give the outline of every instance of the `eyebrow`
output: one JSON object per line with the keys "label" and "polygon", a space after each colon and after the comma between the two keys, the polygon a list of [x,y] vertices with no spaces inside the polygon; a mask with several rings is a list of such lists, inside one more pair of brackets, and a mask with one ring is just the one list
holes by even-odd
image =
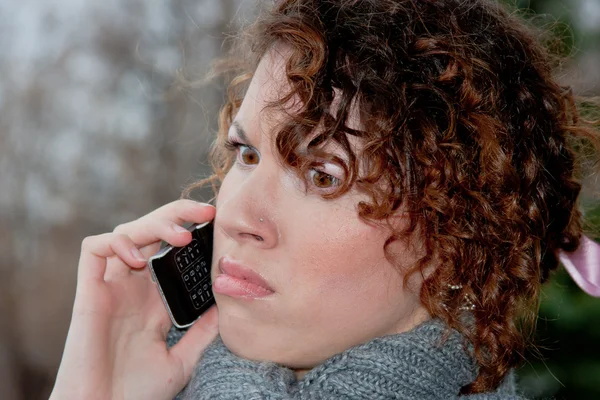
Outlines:
{"label": "eyebrow", "polygon": [[237,135],[242,141],[248,143],[248,137],[246,133],[239,123],[238,121],[233,121],[232,126],[235,130]]}

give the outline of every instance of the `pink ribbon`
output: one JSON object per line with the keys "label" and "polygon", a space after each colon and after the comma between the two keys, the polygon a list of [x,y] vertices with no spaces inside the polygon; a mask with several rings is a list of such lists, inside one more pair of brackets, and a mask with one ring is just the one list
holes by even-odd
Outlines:
{"label": "pink ribbon", "polygon": [[600,244],[594,242],[586,236],[582,236],[579,247],[575,251],[570,253],[563,251],[558,251],[559,259],[573,279],[581,289],[590,295],[596,297],[600,297]]}

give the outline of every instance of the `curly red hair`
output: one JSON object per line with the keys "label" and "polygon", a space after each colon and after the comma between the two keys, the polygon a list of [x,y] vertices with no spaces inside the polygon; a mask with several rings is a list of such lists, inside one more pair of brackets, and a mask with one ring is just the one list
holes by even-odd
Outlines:
{"label": "curly red hair", "polygon": [[[343,186],[329,197],[339,196],[356,184],[371,194],[371,201],[358,204],[359,216],[370,221],[385,221],[402,206],[411,221],[407,229],[392,234],[386,243],[418,232],[426,253],[406,274],[406,279],[435,262],[436,267],[423,283],[420,298],[430,314],[463,333],[470,343],[480,370],[475,381],[461,389],[464,394],[494,390],[510,369],[518,365],[535,322],[541,285],[558,265],[557,250],[572,251],[578,247],[583,218],[576,205],[581,187],[579,180],[579,160],[573,150],[582,143],[598,152],[600,139],[592,124],[581,120],[570,88],[559,85],[553,77],[553,59],[523,22],[493,1],[479,0],[281,0],[245,29],[241,46],[236,48],[238,74],[229,84],[229,100],[220,113],[220,134],[212,153],[215,187],[232,165],[232,157],[222,146],[247,84],[261,56],[276,43],[283,42],[292,50],[285,69],[292,89],[271,107],[281,107],[293,97],[301,98],[302,106],[277,133],[276,146],[283,162],[304,177],[311,161],[299,148],[310,137],[309,153],[317,153],[324,142],[335,141],[349,154],[349,164],[330,156],[347,171]],[[360,104],[361,131],[347,128],[346,124],[353,100]],[[474,304],[472,323],[460,317],[465,297]],[[354,154],[346,137],[358,136],[365,145],[361,154]],[[336,115],[330,115],[335,88],[340,97]],[[359,175],[358,159],[371,165],[366,175]],[[313,138],[316,125],[323,124],[323,131]],[[462,284],[458,290],[448,284]]]}

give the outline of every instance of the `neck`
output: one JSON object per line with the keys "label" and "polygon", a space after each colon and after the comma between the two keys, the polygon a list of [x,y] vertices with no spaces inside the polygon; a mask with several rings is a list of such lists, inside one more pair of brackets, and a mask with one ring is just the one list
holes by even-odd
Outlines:
{"label": "neck", "polygon": [[[416,310],[413,310],[409,319],[405,320],[402,325],[395,326],[392,330],[378,334],[377,336],[383,336],[403,333],[409,331],[426,321],[431,319],[431,317],[427,311],[423,306],[419,306]],[[297,381],[301,380],[312,368],[300,368],[296,369],[292,369],[294,373]],[[375,337],[364,340],[367,342],[375,338]]]}
{"label": "neck", "polygon": [[300,380],[311,370],[309,369],[295,369],[293,370],[296,377],[296,380]]}

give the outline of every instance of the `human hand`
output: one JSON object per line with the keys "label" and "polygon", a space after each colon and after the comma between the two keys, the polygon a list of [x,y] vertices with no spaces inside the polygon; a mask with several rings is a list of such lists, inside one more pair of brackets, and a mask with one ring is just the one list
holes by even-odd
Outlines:
{"label": "human hand", "polygon": [[215,305],[205,312],[176,345],[167,350],[165,339],[172,324],[146,265],[147,258],[158,251],[161,239],[175,246],[184,246],[192,240],[191,233],[180,225],[184,222],[204,223],[214,218],[215,210],[212,206],[188,200],[178,200],[162,207],[135,221],[119,226],[112,232],[83,239],[78,269],[77,286],[71,322],[60,367],[50,400],[89,399],[171,399],[188,383],[194,367],[206,347],[218,334],[218,313]]}

